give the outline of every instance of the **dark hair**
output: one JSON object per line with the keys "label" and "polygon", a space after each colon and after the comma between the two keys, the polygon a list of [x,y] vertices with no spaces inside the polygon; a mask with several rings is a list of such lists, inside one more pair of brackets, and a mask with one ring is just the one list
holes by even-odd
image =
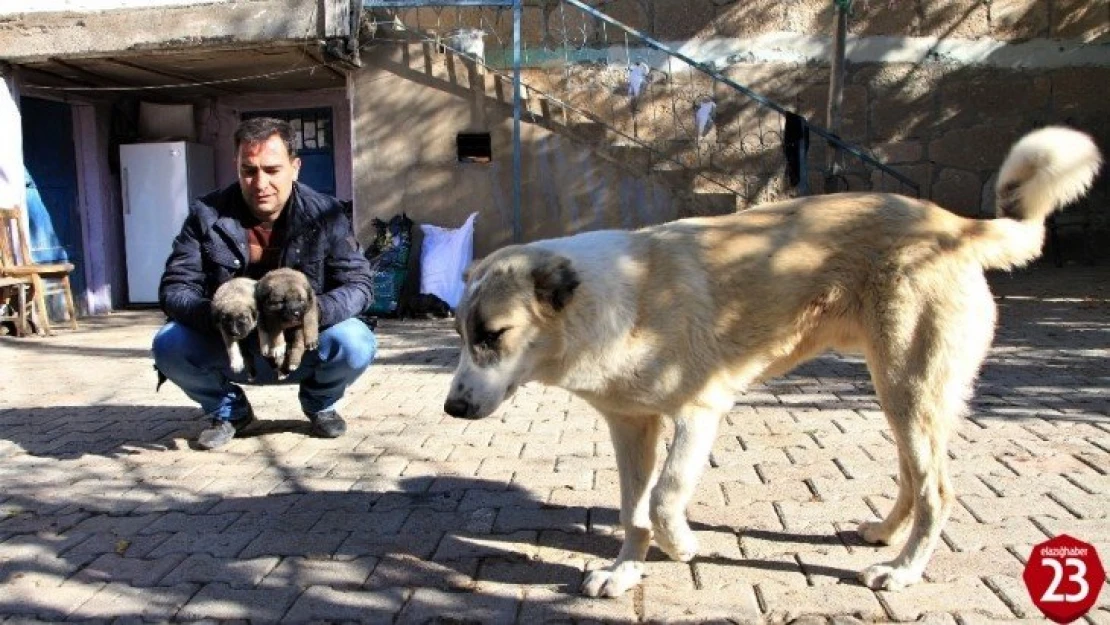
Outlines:
{"label": "dark hair", "polygon": [[295,133],[290,123],[284,120],[270,117],[256,117],[241,121],[234,134],[235,146],[237,150],[244,144],[251,145],[263,143],[275,134],[279,136],[287,148],[288,153],[291,159],[296,155],[295,144]]}

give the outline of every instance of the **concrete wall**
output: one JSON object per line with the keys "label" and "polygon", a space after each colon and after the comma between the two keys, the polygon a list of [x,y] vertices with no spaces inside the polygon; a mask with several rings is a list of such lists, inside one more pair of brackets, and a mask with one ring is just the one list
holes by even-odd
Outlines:
{"label": "concrete wall", "polygon": [[229,3],[235,0],[9,0],[0,9],[0,14],[46,12],[83,12],[138,8],[181,6],[204,4]]}
{"label": "concrete wall", "polygon": [[[474,248],[478,257],[512,241],[512,122],[510,109],[453,82],[438,69],[429,74],[418,51],[408,57],[401,46],[382,46],[363,56],[364,68],[353,77],[353,111],[356,142],[353,166],[356,226],[362,242],[372,238],[372,217],[386,218],[403,211],[417,221],[451,228],[460,225],[471,212],[478,211]],[[653,180],[637,177],[615,164],[598,157],[589,148],[536,125],[523,124],[523,195],[521,223],[525,241],[585,230],[618,227],[629,228],[677,217],[677,206],[669,188]],[[456,139],[457,132],[490,132],[494,159],[488,164],[457,162]]]}
{"label": "concrete wall", "polygon": [[254,0],[192,6],[154,7],[84,13],[15,13],[7,3],[0,4],[0,58],[15,62],[24,62],[54,58],[94,56],[151,50],[212,46],[232,47],[252,43],[263,45],[346,34],[332,31],[346,27],[326,18],[320,0]]}

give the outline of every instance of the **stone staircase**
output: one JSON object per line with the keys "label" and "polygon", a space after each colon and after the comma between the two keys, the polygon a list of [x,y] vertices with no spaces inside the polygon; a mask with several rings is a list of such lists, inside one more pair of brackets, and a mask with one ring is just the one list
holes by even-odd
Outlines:
{"label": "stone staircase", "polygon": [[[672,59],[666,50],[651,50],[653,66],[637,97],[629,95],[630,69],[639,51],[621,50],[598,40],[575,49],[551,47],[546,35],[543,42],[522,41],[527,51],[543,50],[522,65],[522,123],[533,124],[572,139],[600,158],[633,175],[657,182],[677,196],[681,216],[728,213],[769,201],[795,196],[825,186],[826,149],[840,149],[853,164],[839,173],[841,188],[885,190],[916,194],[916,188],[906,188],[904,180],[865,151],[815,127],[805,159],[795,159],[795,184],[791,184],[783,135],[785,109],[763,99],[708,68]],[[411,28],[394,15],[387,33],[375,33],[375,40],[401,46],[405,65],[447,90],[474,99],[476,106],[513,114],[512,66],[505,67],[511,46],[502,33],[491,33],[501,45],[465,50],[457,33],[491,26],[487,20],[471,17],[457,23],[450,30]],[[696,129],[695,107],[708,99],[715,104],[709,127]]]}

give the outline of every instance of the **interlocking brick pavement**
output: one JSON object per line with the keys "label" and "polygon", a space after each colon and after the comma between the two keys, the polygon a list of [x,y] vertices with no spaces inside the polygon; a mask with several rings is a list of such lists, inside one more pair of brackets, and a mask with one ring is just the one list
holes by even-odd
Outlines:
{"label": "interlocking brick pavement", "polygon": [[[0,340],[0,622],[280,621],[447,622],[751,622],[844,623],[919,619],[931,623],[1042,622],[1020,579],[1032,545],[1063,531],[1097,545],[1108,565],[1110,557],[1110,268],[1038,267],[1027,272],[991,276],[1002,314],[999,335],[979,383],[974,408],[950,448],[959,502],[922,584],[899,593],[873,592],[855,582],[855,571],[898,552],[862,544],[852,523],[884,513],[896,491],[894,447],[860,358],[829,355],[744,395],[723,422],[719,439],[689,512],[702,552],[692,563],[674,563],[652,548],[643,584],[617,600],[590,600],[576,593],[585,572],[604,565],[619,549],[617,476],[605,426],[583,403],[558,390],[528,385],[494,417],[474,423],[445,417],[440,408],[457,353],[448,321],[383,321],[377,363],[351,390],[343,409],[351,429],[335,441],[310,438],[292,387],[248,389],[261,422],[223,450],[202,453],[189,444],[204,425],[196,408],[171,384],[156,392],[147,348],[161,317],[153,311],[129,311],[84,321],[82,330],[44,338]],[[1105,588],[1089,623],[1110,623],[1110,592]]]}

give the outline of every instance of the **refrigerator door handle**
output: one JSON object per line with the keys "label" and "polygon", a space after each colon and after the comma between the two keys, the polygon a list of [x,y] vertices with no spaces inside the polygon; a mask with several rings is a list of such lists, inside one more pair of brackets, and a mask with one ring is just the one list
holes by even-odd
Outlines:
{"label": "refrigerator door handle", "polygon": [[130,205],[131,204],[129,195],[128,172],[128,168],[124,166],[121,170],[122,194],[122,199],[125,216],[131,214]]}

